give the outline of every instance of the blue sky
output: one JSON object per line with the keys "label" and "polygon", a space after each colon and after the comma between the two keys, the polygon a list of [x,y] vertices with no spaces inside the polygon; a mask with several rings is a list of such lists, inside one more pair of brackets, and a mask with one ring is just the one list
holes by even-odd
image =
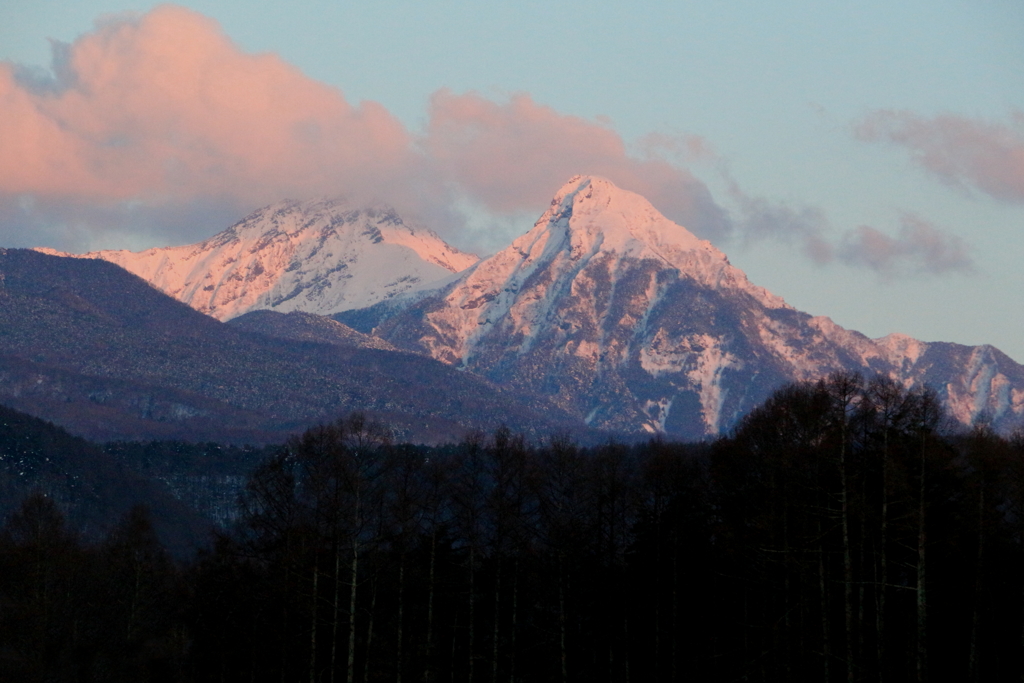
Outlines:
{"label": "blue sky", "polygon": [[[180,3],[211,20],[242,58],[269,52],[297,73],[281,75],[280,91],[310,106],[353,118],[337,135],[373,136],[383,125],[386,150],[340,145],[336,155],[367,159],[360,174],[326,153],[313,169],[285,153],[266,162],[288,170],[288,179],[329,177],[334,184],[309,189],[389,197],[458,245],[486,253],[529,227],[560,183],[551,181],[575,163],[643,192],[666,214],[714,242],[753,279],[799,308],[876,337],[897,330],[928,341],[991,343],[1024,362],[1024,272],[1024,7],[1009,1],[914,2],[540,3],[398,2]],[[48,245],[71,250],[152,246],[199,239],[219,230],[259,203],[270,203],[305,186],[272,175],[240,176],[207,192],[156,181],[119,192],[101,181],[22,182],[13,163],[5,182],[0,160],[0,241],[6,246]],[[103,26],[140,20],[156,3],[46,0],[29,5],[3,1],[0,50],[23,100],[45,109],[57,95],[41,95],[55,40],[62,55]],[[110,120],[117,108],[63,104],[45,115],[85,131],[102,112],[104,136],[121,124],[126,131],[103,144],[130,147],[145,136],[165,136],[139,150],[166,150],[168,136],[146,124]],[[537,186],[507,190],[526,169],[499,138],[521,133],[525,120],[538,162]],[[234,146],[216,159],[175,156],[173,162],[232,170],[226,159],[251,161]],[[486,143],[467,148],[464,137],[481,126],[494,126]],[[129,180],[157,171],[118,159]],[[172,33],[184,53],[192,35],[209,36],[198,28]],[[88,173],[104,174],[112,162],[89,157]],[[262,145],[270,133],[254,124],[252,146]],[[425,186],[423,176],[444,178],[444,187]],[[545,150],[566,160],[564,167],[542,158]],[[327,88],[307,97],[305,81]],[[101,59],[117,59],[110,39]],[[160,78],[147,71],[147,87],[159,87]],[[376,102],[381,110],[360,108],[360,102]],[[326,118],[316,131],[335,131]],[[26,130],[11,127],[7,140]]]}

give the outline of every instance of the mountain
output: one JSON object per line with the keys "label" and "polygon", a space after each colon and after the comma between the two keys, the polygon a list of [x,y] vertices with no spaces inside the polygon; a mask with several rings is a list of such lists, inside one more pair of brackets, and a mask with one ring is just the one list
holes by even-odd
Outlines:
{"label": "mountain", "polygon": [[[86,253],[78,257],[110,261],[145,279],[165,293],[215,318],[226,320],[251,310],[268,309],[285,312],[298,310],[325,315],[354,308],[362,308],[441,279],[472,265],[478,258],[456,250],[427,229],[407,226],[391,207],[355,207],[342,200],[320,200],[309,202],[286,201],[258,210],[231,227],[205,241],[191,245],[151,249],[140,252],[114,250]],[[43,248],[39,251],[53,255],[74,256]]]}
{"label": "mountain", "polygon": [[164,482],[138,473],[98,447],[45,421],[0,405],[0,520],[6,520],[31,493],[40,492],[56,501],[75,529],[91,540],[102,538],[134,505],[148,506],[161,540],[179,557],[189,557],[196,547],[206,543],[213,520],[204,518],[178,499]]}
{"label": "mountain", "polygon": [[613,431],[663,433],[683,439],[719,434],[785,382],[816,379],[841,368],[890,375],[909,387],[927,384],[936,388],[951,414],[965,424],[985,413],[1004,430],[1019,421],[1024,410],[1024,368],[993,347],[921,342],[899,334],[875,340],[794,309],[778,297],[752,283],[715,247],[660,215],[643,197],[620,189],[602,178],[577,176],[560,189],[533,229],[493,256],[478,263],[444,285],[334,317],[392,343],[482,375],[503,386],[538,391],[591,426]]}
{"label": "mountain", "polygon": [[581,423],[542,397],[501,387],[422,355],[342,343],[343,328],[334,322],[326,326],[334,332],[331,343],[254,333],[213,319],[161,293],[136,276],[104,260],[55,257],[30,250],[0,249],[0,403],[59,424],[74,434],[98,441],[166,439],[244,443],[278,442],[308,426],[359,409],[392,424],[400,439],[427,443],[459,439],[469,430],[493,430],[500,425],[539,436],[557,431],[580,432]]}
{"label": "mountain", "polygon": [[342,346],[397,351],[396,347],[380,338],[361,333],[344,324],[324,316],[298,311],[293,311],[287,314],[266,310],[254,310],[226,322],[233,328],[274,338]]}

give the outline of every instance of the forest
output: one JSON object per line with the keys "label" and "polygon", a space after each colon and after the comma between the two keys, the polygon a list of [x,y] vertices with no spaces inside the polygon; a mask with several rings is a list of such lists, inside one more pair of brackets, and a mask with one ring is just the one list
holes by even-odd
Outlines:
{"label": "forest", "polygon": [[86,538],[69,523],[59,503],[41,491],[30,495],[8,518],[0,535],[0,681],[269,681],[323,683],[435,683],[755,681],[1019,681],[1024,674],[1024,436],[999,436],[981,419],[970,429],[952,426],[930,391],[909,391],[888,378],[839,373],[817,382],[787,385],[743,419],[731,434],[709,443],[644,442],[583,447],[557,434],[535,443],[505,428],[434,448],[393,442],[388,427],[355,413],[307,431],[268,453],[245,481],[234,518],[190,561],[175,560],[160,543],[149,510],[135,506],[102,538]]}

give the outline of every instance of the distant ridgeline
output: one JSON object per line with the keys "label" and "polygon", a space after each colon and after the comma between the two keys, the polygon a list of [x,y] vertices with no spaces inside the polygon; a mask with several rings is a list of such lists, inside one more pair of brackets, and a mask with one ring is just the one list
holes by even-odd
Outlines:
{"label": "distant ridgeline", "polygon": [[558,430],[594,439],[600,436],[540,394],[503,387],[425,356],[397,350],[387,342],[358,333],[337,322],[304,313],[256,312],[227,324],[189,308],[117,266],[101,260],[65,258],[12,248],[0,254],[0,268],[5,284],[0,294],[0,402],[58,424],[75,434],[98,441],[129,440],[186,440],[249,444],[277,443],[309,426],[358,409],[388,421],[404,439],[428,443],[456,440],[473,429],[493,430],[502,424],[535,436]]}
{"label": "distant ridgeline", "polygon": [[[561,188],[532,230],[484,261],[455,250],[430,231],[408,225],[389,207],[355,207],[336,201],[283,202],[255,212],[234,226],[198,244],[139,252],[108,251],[67,258],[9,250],[0,255],[5,281],[0,321],[0,399],[94,439],[194,439],[263,444],[356,409],[393,424],[410,441],[439,444],[478,429],[490,432],[503,422],[532,436],[563,430],[588,443],[661,434],[686,441],[718,437],[784,383],[819,379],[836,370],[886,374],[907,387],[932,387],[950,414],[965,426],[981,419],[1006,435],[1024,421],[1024,368],[994,347],[920,341],[897,333],[875,340],[792,308],[783,299],[752,283],[719,249],[661,215],[644,198],[596,177],[578,175]],[[149,288],[107,260],[147,279]]]}
{"label": "distant ridgeline", "polygon": [[872,340],[859,333],[796,310],[779,297],[754,284],[713,245],[665,218],[644,198],[600,178],[580,176],[563,186],[533,228],[504,249],[436,287],[400,295],[363,310],[346,310],[334,318],[395,345],[479,374],[502,386],[538,391],[591,427],[619,434],[660,433],[682,439],[712,438],[726,432],[778,387],[793,381],[815,380],[837,371],[886,374],[908,387],[933,386],[950,415],[967,426],[980,417],[1005,434],[1024,421],[1024,368],[991,346],[968,347],[950,343],[926,343],[898,334]]}
{"label": "distant ridgeline", "polygon": [[[712,443],[685,444],[663,441],[582,447],[563,435],[531,441],[505,428],[436,448],[394,443],[391,429],[358,413],[317,427],[264,452],[164,444],[119,444],[102,451],[37,420],[4,411],[4,487],[28,471],[61,497],[30,496],[14,511],[0,535],[0,680],[143,680],[155,670],[167,681],[207,680],[228,672],[237,680],[284,680],[761,681],[948,680],[1011,681],[1024,676],[1024,438],[1003,438],[982,424],[966,431],[946,417],[934,393],[908,389],[888,378],[837,373],[820,382],[786,385],[742,419],[733,434]],[[148,475],[208,476],[240,492],[232,523],[192,563],[172,563],[152,530],[181,508],[133,509],[81,541],[62,520],[62,507],[86,521],[122,510],[104,498],[124,490],[111,482],[61,489],[86,464],[102,473],[110,461],[131,466],[137,490]],[[229,478],[260,456],[242,487]]]}

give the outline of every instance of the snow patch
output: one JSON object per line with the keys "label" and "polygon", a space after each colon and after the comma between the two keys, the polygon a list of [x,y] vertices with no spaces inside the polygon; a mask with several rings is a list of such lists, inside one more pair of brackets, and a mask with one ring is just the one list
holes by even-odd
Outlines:
{"label": "snow patch", "polygon": [[[674,340],[661,328],[649,344],[640,349],[640,366],[655,378],[669,374],[684,374],[699,394],[705,428],[708,433],[717,433],[721,428],[722,410],[727,394],[721,383],[722,375],[727,368],[740,368],[744,363],[726,349],[722,340],[707,334],[695,335]],[[670,407],[671,401],[660,416],[662,429]],[[645,408],[648,412],[653,406],[649,401]]]}
{"label": "snow patch", "polygon": [[721,378],[725,369],[732,367],[741,367],[742,363],[734,356],[715,344],[707,346],[699,355],[695,368],[687,375],[698,387],[706,433],[715,434],[721,430],[722,409],[728,392],[721,385]]}
{"label": "snow patch", "polygon": [[655,424],[657,433],[666,433],[666,422],[672,407],[675,397],[673,396],[668,398],[663,398],[656,401],[647,400],[644,405],[644,411],[651,417]]}
{"label": "snow patch", "polygon": [[905,372],[909,372],[929,348],[929,344],[900,333],[893,333],[872,341],[879,347],[879,348],[888,361]]}

